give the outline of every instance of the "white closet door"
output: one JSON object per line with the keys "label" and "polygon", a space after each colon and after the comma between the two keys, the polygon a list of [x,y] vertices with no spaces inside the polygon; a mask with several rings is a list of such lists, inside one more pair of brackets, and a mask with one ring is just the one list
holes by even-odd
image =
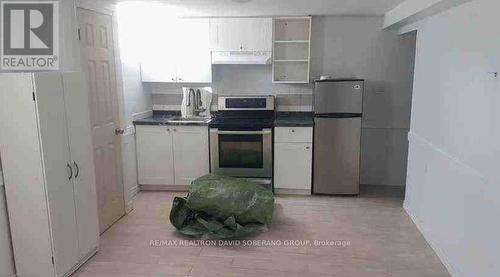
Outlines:
{"label": "white closet door", "polygon": [[97,248],[99,240],[99,227],[97,207],[97,200],[95,180],[95,169],[92,151],[92,142],[90,122],[89,104],[89,92],[87,82],[83,73],[63,73],[63,79],[64,93],[68,126],[70,154],[74,175],[73,181],[75,193],[76,217],[78,234],[79,252],[79,258],[81,259]]}
{"label": "white closet door", "polygon": [[39,126],[43,157],[43,165],[45,170],[46,186],[49,202],[50,220],[53,242],[53,247],[56,271],[56,276],[62,276],[72,268],[78,260],[78,242],[75,212],[74,191],[72,181],[74,174],[70,161],[67,124],[61,75],[50,73],[34,74],[36,101],[39,117]]}
{"label": "white closet door", "polygon": [[[38,127],[35,104],[32,98],[33,89],[32,74],[24,73],[14,74],[0,74],[0,148],[6,195],[8,206],[9,220],[13,245],[17,276],[54,276],[54,268],[51,262],[52,253],[46,197],[39,139]],[[22,199],[30,199],[29,205]],[[26,228],[27,221],[30,227]]]}

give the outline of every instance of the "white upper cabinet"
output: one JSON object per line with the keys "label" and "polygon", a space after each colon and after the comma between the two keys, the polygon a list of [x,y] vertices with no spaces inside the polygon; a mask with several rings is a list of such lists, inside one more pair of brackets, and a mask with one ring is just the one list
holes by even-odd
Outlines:
{"label": "white upper cabinet", "polygon": [[[212,83],[211,55],[209,41],[209,19],[178,19],[175,23],[167,24],[171,27],[162,26],[161,35],[156,32],[151,32],[155,35],[147,36],[144,49],[145,53],[141,60],[141,74],[143,82],[195,83]],[[168,39],[164,38],[168,35]]]}
{"label": "white upper cabinet", "polygon": [[180,39],[178,43],[178,57],[180,58],[177,63],[177,82],[184,83],[209,83],[212,81],[211,58],[209,43],[209,28],[208,19],[183,19],[179,28],[183,31],[178,35]]}
{"label": "white upper cabinet", "polygon": [[170,49],[165,51],[158,57],[153,56],[142,59],[141,64],[141,76],[143,82],[177,82],[176,53],[173,49]]}
{"label": "white upper cabinet", "polygon": [[210,43],[212,51],[272,51],[272,18],[214,18],[210,20]]}
{"label": "white upper cabinet", "polygon": [[309,83],[310,76],[310,52],[311,30],[311,17],[286,17],[284,18],[274,18],[273,23],[273,83]]}

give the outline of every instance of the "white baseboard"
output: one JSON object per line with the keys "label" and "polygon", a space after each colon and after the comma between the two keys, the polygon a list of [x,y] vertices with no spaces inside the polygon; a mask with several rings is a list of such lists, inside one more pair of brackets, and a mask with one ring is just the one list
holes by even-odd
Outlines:
{"label": "white baseboard", "polygon": [[140,190],[143,191],[171,191],[186,192],[189,190],[189,186],[179,185],[140,185]]}
{"label": "white baseboard", "polygon": [[97,247],[92,250],[92,251],[88,253],[72,268],[71,268],[69,272],[62,276],[67,277],[68,277],[72,275],[74,273],[84,264],[98,252],[99,248],[100,247]]}
{"label": "white baseboard", "polygon": [[421,221],[415,216],[410,213],[407,206],[406,201],[402,204],[405,211],[409,216],[420,232],[439,258],[450,274],[451,276],[456,277],[464,277],[464,275],[460,273],[461,272],[454,267],[445,253],[439,246],[437,241],[426,229]]}
{"label": "white baseboard", "polygon": [[134,208],[134,204],[135,198],[139,192],[139,187],[137,186],[135,186],[129,189],[130,200],[126,203],[126,212],[127,214],[131,212]]}
{"label": "white baseboard", "polygon": [[129,190],[131,198],[135,198],[139,192],[140,191],[139,186],[135,186],[131,188],[129,189],[131,190]]}
{"label": "white baseboard", "polygon": [[275,194],[282,195],[311,195],[311,190],[309,189],[287,189],[275,188],[274,190]]}

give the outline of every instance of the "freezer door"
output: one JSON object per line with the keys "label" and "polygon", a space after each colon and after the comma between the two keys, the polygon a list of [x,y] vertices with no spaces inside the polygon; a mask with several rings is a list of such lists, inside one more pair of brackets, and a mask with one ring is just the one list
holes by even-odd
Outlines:
{"label": "freezer door", "polygon": [[315,114],[347,113],[362,113],[363,91],[363,81],[340,81],[338,82],[316,82],[314,92],[314,110]]}
{"label": "freezer door", "polygon": [[313,192],[317,194],[341,194],[352,195],[359,194],[359,177],[360,155],[361,118],[315,118],[314,139],[314,158],[313,181]]}

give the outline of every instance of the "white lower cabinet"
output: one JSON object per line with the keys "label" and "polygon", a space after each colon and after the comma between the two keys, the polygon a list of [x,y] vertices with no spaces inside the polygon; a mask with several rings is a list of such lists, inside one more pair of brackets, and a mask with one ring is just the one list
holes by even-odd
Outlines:
{"label": "white lower cabinet", "polygon": [[207,126],[142,126],[136,126],[136,135],[138,168],[139,184],[148,186],[153,185],[153,188],[163,189],[183,189],[187,188],[192,180],[209,173],[209,159],[208,130]]}
{"label": "white lower cabinet", "polygon": [[295,128],[285,127],[277,127],[275,131],[274,158],[274,187],[276,193],[293,194],[311,194],[312,169],[312,127],[299,127]]}
{"label": "white lower cabinet", "polygon": [[188,186],[195,179],[209,173],[209,147],[208,128],[203,126],[176,126],[173,130],[174,173],[175,185]]}
{"label": "white lower cabinet", "polygon": [[172,131],[170,127],[160,126],[136,126],[137,161],[139,184],[156,185],[174,185],[173,144]]}

